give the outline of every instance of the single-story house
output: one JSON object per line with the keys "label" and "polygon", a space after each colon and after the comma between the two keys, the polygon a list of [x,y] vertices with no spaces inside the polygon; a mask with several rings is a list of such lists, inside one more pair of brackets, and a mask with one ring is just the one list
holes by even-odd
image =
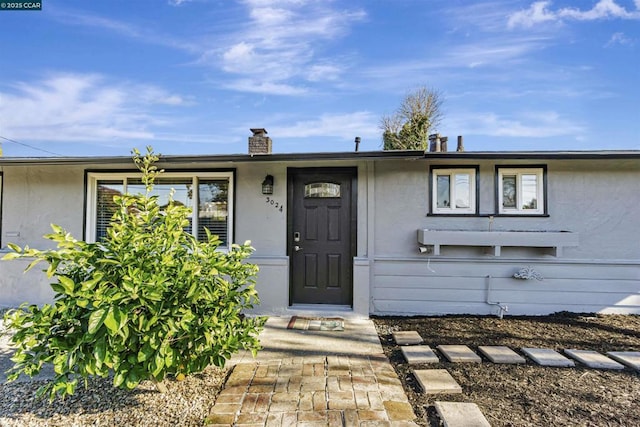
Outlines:
{"label": "single-story house", "polygon": [[[260,267],[257,284],[261,304],[255,312],[281,316],[305,310],[344,311],[347,315],[542,314],[555,312],[640,313],[640,151],[542,151],[538,152],[392,151],[273,154],[265,129],[252,129],[248,155],[163,155],[159,166],[165,170],[155,190],[162,197],[175,188],[175,199],[194,208],[190,230],[202,239],[204,226],[220,235],[224,246],[250,239],[256,250],[251,260]],[[42,238],[54,222],[78,237],[92,242],[104,235],[111,214],[113,194],[136,190],[141,181],[130,157],[49,157],[45,158],[0,158],[0,252],[6,251],[8,242],[39,248],[50,248],[51,242]],[[24,275],[27,260],[0,262],[0,307],[16,306],[25,301],[38,304],[51,301],[52,293],[45,275],[37,268]]]}

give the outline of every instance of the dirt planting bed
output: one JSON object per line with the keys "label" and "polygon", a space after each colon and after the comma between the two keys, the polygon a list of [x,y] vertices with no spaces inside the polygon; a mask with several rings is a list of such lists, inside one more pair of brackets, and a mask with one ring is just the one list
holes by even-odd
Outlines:
{"label": "dirt planting bed", "polygon": [[[463,344],[476,351],[479,345],[506,345],[520,354],[523,347],[550,348],[559,351],[566,349],[594,350],[603,353],[610,351],[640,351],[640,316],[559,314],[540,317],[507,317],[503,318],[467,316],[423,317],[378,317],[373,319],[379,334],[385,351],[401,380],[417,415],[419,425],[436,427],[440,423],[433,407],[434,401],[455,401],[476,403],[492,426],[640,426],[640,373],[627,368],[621,371],[610,371],[591,369],[577,363],[575,368],[556,368],[542,367],[527,359],[526,365],[498,365],[485,360],[480,364],[455,364],[447,362],[441,355],[439,364],[408,365],[391,335],[395,331],[417,331],[428,345],[434,349],[440,344]],[[424,395],[411,372],[415,369],[445,368],[462,387],[463,393],[456,395]]]}

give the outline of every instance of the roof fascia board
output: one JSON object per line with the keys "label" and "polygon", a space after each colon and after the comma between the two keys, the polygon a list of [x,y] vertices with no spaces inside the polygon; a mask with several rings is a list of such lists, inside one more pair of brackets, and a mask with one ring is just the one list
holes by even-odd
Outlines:
{"label": "roof fascia board", "polygon": [[[254,162],[303,161],[326,160],[376,160],[404,158],[409,159],[421,159],[425,154],[420,150],[391,150],[389,151],[349,152],[296,153],[250,155],[246,154],[228,155],[160,155],[160,163],[172,162],[177,163],[201,163],[210,162],[221,163]],[[75,164],[120,164],[131,163],[131,156],[113,156],[111,157],[70,157],[8,158],[0,158],[0,165],[32,165],[41,164],[52,165]]]}
{"label": "roof fascia board", "polygon": [[[419,150],[390,150],[386,151],[352,152],[298,153],[255,155],[242,154],[228,155],[171,155],[161,156],[160,163],[227,163],[250,162],[280,162],[313,161],[324,160],[328,161],[351,160],[376,160],[399,159],[429,160],[444,159],[491,159],[495,160],[506,159],[510,160],[517,159],[574,159],[579,160],[602,159],[627,159],[640,158],[640,150],[578,151],[512,151],[500,152],[496,151],[486,152],[423,152]],[[25,158],[21,157],[7,158],[0,157],[0,166],[21,165],[74,165],[127,164],[131,162],[131,157],[125,156],[113,156],[111,157],[53,157]]]}
{"label": "roof fascia board", "polygon": [[431,152],[425,153],[425,158],[429,160],[442,159],[490,159],[494,160],[507,159],[511,160],[516,159],[551,159],[572,159],[579,160],[602,159],[623,159],[640,158],[640,150],[615,150],[611,151],[545,151],[535,152],[531,151],[485,152]]}

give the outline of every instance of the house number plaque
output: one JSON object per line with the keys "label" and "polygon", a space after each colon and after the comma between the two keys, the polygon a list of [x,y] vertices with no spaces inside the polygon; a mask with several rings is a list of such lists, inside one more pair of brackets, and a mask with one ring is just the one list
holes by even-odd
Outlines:
{"label": "house number plaque", "polygon": [[270,197],[266,197],[266,203],[271,205],[272,206],[277,210],[281,212],[283,212],[283,206],[280,202],[276,201]]}

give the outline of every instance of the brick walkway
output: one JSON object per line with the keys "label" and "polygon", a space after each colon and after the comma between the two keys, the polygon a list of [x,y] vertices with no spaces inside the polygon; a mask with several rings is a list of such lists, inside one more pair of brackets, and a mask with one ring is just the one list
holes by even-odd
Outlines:
{"label": "brick walkway", "polygon": [[271,427],[306,426],[310,427],[323,426],[394,426],[418,426],[414,423],[415,415],[398,378],[385,355],[364,356],[318,356],[296,357],[258,363],[240,363],[235,366],[205,423],[209,426],[254,426]]}

